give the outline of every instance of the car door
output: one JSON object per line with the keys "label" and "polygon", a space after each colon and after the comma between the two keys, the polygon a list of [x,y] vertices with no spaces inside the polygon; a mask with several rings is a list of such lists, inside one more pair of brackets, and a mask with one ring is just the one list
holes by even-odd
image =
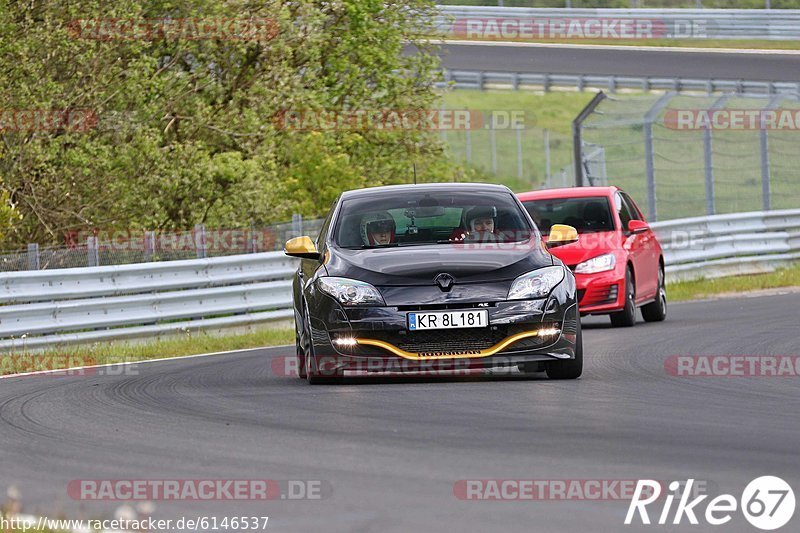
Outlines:
{"label": "car door", "polygon": [[615,207],[620,223],[620,228],[623,238],[623,249],[626,251],[634,269],[636,300],[639,301],[645,297],[653,296],[648,293],[648,286],[646,270],[647,261],[646,252],[646,248],[641,233],[637,234],[631,233],[628,229],[628,224],[633,218],[633,214],[630,207],[619,191],[614,194],[614,201]]}
{"label": "car door", "polygon": [[[659,267],[655,233],[650,228],[647,231],[637,234],[637,244],[640,248],[639,257],[639,265],[636,272],[641,274],[637,280],[637,291],[640,290],[637,294],[642,298],[651,298],[656,294],[658,287],[658,271]],[[624,192],[620,192],[623,201],[627,206],[632,219],[637,220],[645,221],[641,212],[638,207],[629,195]]]}

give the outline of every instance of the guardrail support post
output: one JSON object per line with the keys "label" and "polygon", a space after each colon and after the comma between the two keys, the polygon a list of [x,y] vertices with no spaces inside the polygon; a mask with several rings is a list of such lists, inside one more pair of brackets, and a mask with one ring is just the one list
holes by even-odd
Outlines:
{"label": "guardrail support post", "polygon": [[94,267],[99,266],[99,254],[98,237],[94,236],[87,237],[87,267]]}
{"label": "guardrail support post", "polygon": [[27,256],[28,270],[39,270],[40,268],[39,247],[38,243],[29,243],[27,246]]}
{"label": "guardrail support post", "polygon": [[207,249],[206,236],[204,224],[196,224],[194,230],[194,239],[196,250],[197,258],[199,259],[206,258],[207,254]]}

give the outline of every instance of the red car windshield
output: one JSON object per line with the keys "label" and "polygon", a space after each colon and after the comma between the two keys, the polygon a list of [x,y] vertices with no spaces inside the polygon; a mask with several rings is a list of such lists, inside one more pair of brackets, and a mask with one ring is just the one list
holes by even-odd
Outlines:
{"label": "red car windshield", "polygon": [[578,233],[613,231],[614,225],[608,198],[604,197],[583,197],[579,198],[563,198],[530,200],[522,202],[543,235],[548,235],[553,224],[563,224],[571,226],[577,229]]}

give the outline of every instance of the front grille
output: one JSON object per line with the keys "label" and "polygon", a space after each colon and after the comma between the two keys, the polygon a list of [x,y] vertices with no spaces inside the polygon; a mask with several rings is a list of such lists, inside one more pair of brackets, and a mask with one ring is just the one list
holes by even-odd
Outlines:
{"label": "front grille", "polygon": [[405,351],[412,353],[418,353],[436,351],[455,351],[478,350],[487,349],[506,338],[507,328],[502,327],[497,329],[481,328],[473,328],[442,330],[421,331],[409,332],[404,334],[399,332],[373,332],[369,337],[388,342]]}

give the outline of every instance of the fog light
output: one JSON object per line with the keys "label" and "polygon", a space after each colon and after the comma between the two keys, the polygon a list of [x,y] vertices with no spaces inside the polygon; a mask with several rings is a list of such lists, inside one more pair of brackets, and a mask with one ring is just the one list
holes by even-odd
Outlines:
{"label": "fog light", "polygon": [[337,338],[333,340],[333,343],[338,346],[351,347],[357,345],[356,339],[347,337],[343,337],[341,338]]}
{"label": "fog light", "polygon": [[545,328],[538,330],[538,336],[541,337],[555,336],[560,334],[561,330],[559,328],[553,327],[549,327],[551,328]]}

